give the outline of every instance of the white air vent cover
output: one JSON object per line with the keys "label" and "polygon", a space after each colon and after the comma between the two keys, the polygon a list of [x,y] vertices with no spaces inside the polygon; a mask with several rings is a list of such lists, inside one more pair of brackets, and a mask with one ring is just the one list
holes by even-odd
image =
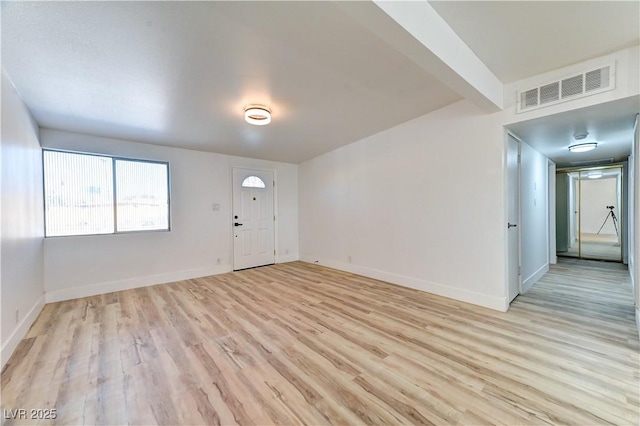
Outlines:
{"label": "white air vent cover", "polygon": [[560,103],[611,90],[615,88],[615,64],[612,63],[603,67],[576,74],[530,89],[518,92],[517,97],[517,113],[533,110],[543,107]]}

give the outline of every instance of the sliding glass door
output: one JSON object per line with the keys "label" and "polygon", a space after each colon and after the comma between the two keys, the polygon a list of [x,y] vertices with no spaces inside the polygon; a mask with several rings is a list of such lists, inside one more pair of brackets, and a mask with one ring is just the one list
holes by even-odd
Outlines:
{"label": "sliding glass door", "polygon": [[623,171],[621,165],[596,168],[558,171],[556,182],[556,230],[557,254],[561,256],[622,262],[622,207]]}

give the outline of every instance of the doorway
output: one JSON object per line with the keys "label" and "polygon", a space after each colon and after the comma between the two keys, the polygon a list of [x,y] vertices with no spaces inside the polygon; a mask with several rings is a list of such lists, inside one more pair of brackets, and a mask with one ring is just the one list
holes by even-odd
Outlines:
{"label": "doorway", "polygon": [[237,270],[267,265],[275,263],[274,206],[274,183],[273,172],[237,168],[233,168],[232,189],[232,203],[233,207],[232,220],[233,242],[234,250],[233,269]]}
{"label": "doorway", "polygon": [[589,168],[574,170],[561,170],[557,172],[556,187],[556,247],[558,256],[619,262],[623,261],[623,232],[622,210],[623,169],[621,165],[617,166]]}

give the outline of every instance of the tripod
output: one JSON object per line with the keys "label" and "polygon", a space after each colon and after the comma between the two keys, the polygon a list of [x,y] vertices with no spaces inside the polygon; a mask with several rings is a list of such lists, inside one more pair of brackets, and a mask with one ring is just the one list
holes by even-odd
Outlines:
{"label": "tripod", "polygon": [[605,225],[610,216],[611,217],[616,233],[616,235],[619,239],[618,228],[618,223],[617,218],[614,212],[613,213],[614,206],[606,206],[606,208],[610,210],[605,219],[602,225],[597,233],[598,236]]}

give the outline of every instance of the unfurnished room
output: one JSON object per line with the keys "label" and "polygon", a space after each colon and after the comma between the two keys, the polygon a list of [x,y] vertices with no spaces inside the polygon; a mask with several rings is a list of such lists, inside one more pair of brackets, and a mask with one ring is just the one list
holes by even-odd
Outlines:
{"label": "unfurnished room", "polygon": [[0,311],[2,424],[215,425],[363,425],[420,424],[457,425],[637,425],[640,421],[640,259],[639,203],[640,197],[640,1],[1,1]]}

